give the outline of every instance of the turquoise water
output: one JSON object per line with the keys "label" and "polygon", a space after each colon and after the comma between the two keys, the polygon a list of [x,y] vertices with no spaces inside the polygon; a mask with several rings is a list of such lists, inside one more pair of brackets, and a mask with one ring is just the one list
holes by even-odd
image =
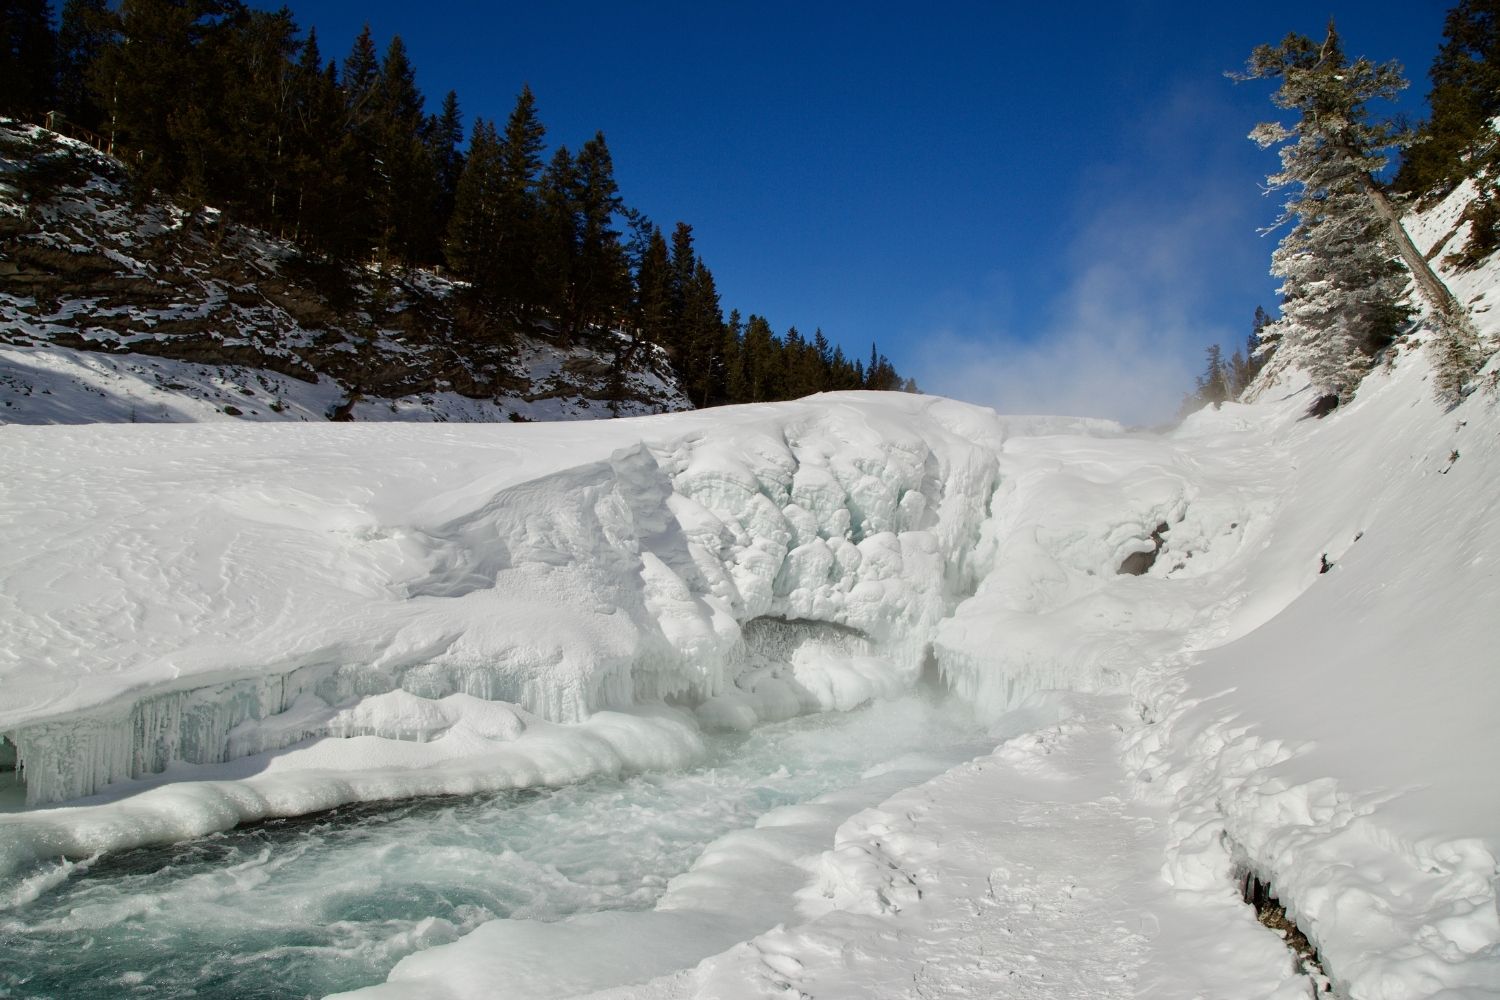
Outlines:
{"label": "turquoise water", "polygon": [[671,877],[689,868],[706,844],[773,809],[854,784],[866,771],[909,753],[947,749],[982,737],[963,709],[913,697],[849,712],[803,717],[741,734],[709,736],[706,760],[693,769],[476,797],[427,799],[346,807],[316,816],[263,823],[175,845],[124,851],[76,865],[34,900],[0,911],[0,996],[37,998],[168,997],[278,998],[313,997],[383,981],[396,961],[413,951],[456,938],[484,921],[499,918],[553,920],[590,910],[650,908]]}

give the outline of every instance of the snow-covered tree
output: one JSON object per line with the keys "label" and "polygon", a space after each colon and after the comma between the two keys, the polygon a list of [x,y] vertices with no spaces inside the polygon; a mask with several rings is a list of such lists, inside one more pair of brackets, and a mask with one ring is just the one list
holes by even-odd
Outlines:
{"label": "snow-covered tree", "polygon": [[1391,341],[1409,316],[1402,299],[1407,279],[1386,224],[1370,195],[1373,174],[1385,166],[1385,152],[1400,145],[1402,133],[1390,123],[1371,120],[1365,105],[1372,99],[1393,97],[1406,85],[1397,64],[1346,60],[1332,22],[1322,44],[1292,33],[1276,46],[1263,45],[1254,50],[1242,79],[1279,79],[1282,85],[1273,96],[1274,104],[1299,114],[1295,124],[1261,123],[1250,135],[1263,148],[1280,145],[1281,170],[1267,178],[1271,189],[1292,189],[1280,223],[1292,225],[1272,257],[1272,273],[1284,279],[1282,314],[1273,333],[1278,338],[1277,365],[1303,368],[1322,394],[1346,400],[1368,368],[1373,353]]}

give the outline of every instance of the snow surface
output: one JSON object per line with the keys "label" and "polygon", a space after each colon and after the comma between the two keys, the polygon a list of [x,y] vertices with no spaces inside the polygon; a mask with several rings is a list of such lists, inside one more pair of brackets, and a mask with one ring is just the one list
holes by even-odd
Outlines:
{"label": "snow surface", "polygon": [[[44,892],[49,862],[351,801],[574,781],[591,774],[680,766],[701,754],[701,730],[843,708],[939,679],[990,722],[997,748],[935,777],[897,775],[820,814],[771,819],[709,851],[648,912],[491,924],[404,958],[372,997],[451,997],[1096,996],[1305,997],[1314,984],[1237,895],[1247,871],[1268,882],[1318,950],[1334,990],[1357,999],[1500,997],[1500,797],[1495,794],[1500,676],[1493,650],[1500,597],[1500,418],[1487,388],[1446,412],[1434,400],[1420,331],[1333,416],[1307,420],[1308,391],[1294,379],[1264,387],[1257,402],[1204,410],[1164,437],[1082,421],[1011,419],[941,399],[863,394],[588,425],[7,428],[0,437],[0,729],[18,748],[31,807],[0,815],[0,868]],[[1127,555],[1153,550],[1162,544],[1145,576],[1115,572]]]}
{"label": "snow surface", "polygon": [[[1004,425],[992,414],[943,400],[851,394],[822,402],[603,424],[426,428],[383,426],[14,428],[5,438],[0,541],[9,557],[0,623],[0,728],[19,748],[31,804],[73,799],[180,762],[210,764],[324,735],[384,740],[383,757],[424,767],[464,738],[505,745],[534,718],[594,726],[597,712],[681,695],[713,721],[741,725],[817,707],[840,708],[911,685],[920,669],[924,636],[972,583],[966,561],[995,482],[995,451],[958,433],[999,442]],[[823,655],[767,667],[743,640],[740,625],[762,617],[829,622],[866,639],[864,647],[809,635]],[[300,791],[278,806],[215,803],[191,828],[297,809]],[[276,759],[341,772],[354,754],[337,741]],[[673,723],[635,721],[629,728],[662,729],[669,747],[641,746],[628,766],[680,759]],[[494,701],[517,704],[520,722],[494,719]],[[373,794],[367,789],[314,795],[320,804]],[[409,794],[420,778],[409,778],[385,794]],[[733,426],[728,442],[703,431]]]}

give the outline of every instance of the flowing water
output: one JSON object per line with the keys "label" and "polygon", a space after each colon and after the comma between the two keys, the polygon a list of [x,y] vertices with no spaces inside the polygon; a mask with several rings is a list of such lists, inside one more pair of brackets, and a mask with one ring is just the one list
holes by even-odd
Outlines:
{"label": "flowing water", "polygon": [[693,769],[484,796],[350,806],[317,816],[268,822],[181,844],[125,851],[56,870],[53,885],[31,900],[0,910],[0,997],[82,998],[144,996],[251,998],[315,997],[382,981],[402,955],[456,938],[484,921],[502,917],[548,921],[587,911],[650,908],[672,876],[688,869],[710,840],[752,824],[766,811],[856,783],[865,772],[908,753],[946,750],[982,739],[982,733],[959,707],[912,697],[849,712],[803,717],[741,734],[709,736],[707,759]]}

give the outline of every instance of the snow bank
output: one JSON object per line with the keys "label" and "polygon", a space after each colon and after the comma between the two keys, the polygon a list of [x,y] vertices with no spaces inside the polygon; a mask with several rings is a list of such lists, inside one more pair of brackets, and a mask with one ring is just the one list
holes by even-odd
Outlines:
{"label": "snow bank", "polygon": [[1355,997],[1488,996],[1500,981],[1500,919],[1495,885],[1500,844],[1500,799],[1492,793],[1500,686],[1495,666],[1493,609],[1500,606],[1497,440],[1493,400],[1478,395],[1447,415],[1433,405],[1423,358],[1367,378],[1354,404],[1319,424],[1285,424],[1272,440],[1293,454],[1274,531],[1247,570],[1245,585],[1263,596],[1230,614],[1228,635],[1238,640],[1205,652],[1192,671],[1143,676],[1139,698],[1155,725],[1143,730],[1129,760],[1175,808],[1165,874],[1177,886],[1213,894],[1246,869],[1268,881],[1319,951],[1336,984]]}
{"label": "snow bank", "polygon": [[[994,445],[1006,432],[993,413],[941,400],[854,392],[797,403],[578,426],[539,425],[426,428],[392,426],[12,428],[2,447],[0,543],[11,557],[0,580],[0,730],[17,748],[31,806],[130,793],[149,775],[261,755],[264,785],[302,772],[296,793],[253,786],[266,803],[198,804],[192,820],[143,822],[120,838],[133,842],[361,798],[450,790],[473,782],[468,763],[534,739],[524,719],[598,726],[601,711],[679,699],[712,725],[742,726],[808,709],[843,708],[912,686],[933,628],[974,583],[968,558],[997,480]],[[683,751],[613,747],[603,763],[535,769],[534,780],[681,761]],[[0,817],[8,832],[40,820],[26,814]],[[505,765],[500,788],[526,767]],[[764,647],[779,628],[777,657]]]}

